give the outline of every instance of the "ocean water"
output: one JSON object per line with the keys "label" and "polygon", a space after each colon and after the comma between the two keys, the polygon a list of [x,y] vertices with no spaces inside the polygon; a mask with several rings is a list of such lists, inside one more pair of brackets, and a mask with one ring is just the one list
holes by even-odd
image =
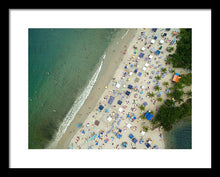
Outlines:
{"label": "ocean water", "polygon": [[105,50],[114,38],[116,33],[123,33],[126,29],[29,29],[28,33],[29,41],[29,48],[28,53],[29,57],[28,70],[29,70],[28,81],[29,91],[28,96],[29,102],[28,115],[29,133],[28,131],[29,140],[28,144],[30,149],[36,149],[45,148],[48,142],[52,139],[55,134],[61,135],[65,130],[65,128],[70,120],[70,117],[74,117],[74,116],[85,101],[85,97],[89,94],[96,80],[102,66],[103,60],[105,57]]}
{"label": "ocean water", "polygon": [[164,135],[166,145],[166,149],[192,149],[192,127],[191,118],[189,117],[185,119],[184,119],[174,125],[172,130],[168,132],[165,132]]}

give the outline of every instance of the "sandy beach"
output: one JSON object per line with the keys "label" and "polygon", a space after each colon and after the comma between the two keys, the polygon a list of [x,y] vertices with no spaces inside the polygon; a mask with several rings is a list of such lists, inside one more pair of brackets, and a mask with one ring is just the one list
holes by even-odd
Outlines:
{"label": "sandy beach", "polygon": [[[163,129],[160,127],[154,129],[147,119],[143,120],[139,116],[149,110],[156,114],[163,102],[158,102],[156,98],[160,97],[164,100],[167,99],[167,88],[171,86],[173,74],[171,71],[173,69],[172,64],[166,64],[167,56],[175,51],[176,47],[176,35],[173,31],[179,32],[179,29],[170,29],[169,31],[164,28],[159,29],[155,32],[150,29],[130,29],[125,36],[118,37],[118,41],[110,45],[106,52],[106,58],[102,70],[99,75],[98,79],[91,93],[82,107],[56,146],[48,148],[67,149],[144,149],[165,149],[165,143],[163,137]],[[183,69],[175,68],[175,71],[181,74],[188,73]],[[141,111],[138,107],[146,102],[145,111]],[[165,49],[168,47],[174,47],[174,51],[169,52]],[[147,95],[151,92],[155,93],[155,97],[151,98]],[[161,86],[159,91],[154,90],[155,85]],[[165,68],[168,70],[162,75],[161,68]],[[160,80],[154,79],[157,75],[162,76]],[[163,85],[164,81],[169,83],[168,87]],[[144,131],[143,127],[148,127],[148,132]]]}

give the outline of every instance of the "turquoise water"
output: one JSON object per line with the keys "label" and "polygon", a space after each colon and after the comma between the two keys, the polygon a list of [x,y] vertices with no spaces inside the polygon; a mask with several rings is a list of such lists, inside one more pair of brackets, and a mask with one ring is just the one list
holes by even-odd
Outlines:
{"label": "turquoise water", "polygon": [[182,120],[174,125],[172,130],[169,132],[165,132],[164,136],[166,145],[166,149],[192,149],[192,129],[191,118],[186,118],[188,119]]}
{"label": "turquoise water", "polygon": [[110,43],[115,33],[121,30],[119,29],[41,29],[29,29],[28,33],[29,37],[29,83],[29,116],[29,148],[45,148],[45,146],[52,138],[55,132],[58,130],[59,126],[70,109],[76,99],[86,86],[98,67],[102,56]]}

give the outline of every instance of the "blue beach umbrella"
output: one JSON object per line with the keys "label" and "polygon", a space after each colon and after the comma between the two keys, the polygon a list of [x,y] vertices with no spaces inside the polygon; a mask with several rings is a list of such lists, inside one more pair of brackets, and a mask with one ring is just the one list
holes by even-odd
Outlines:
{"label": "blue beach umbrella", "polygon": [[154,53],[157,55],[161,54],[160,53],[160,51],[158,50]]}
{"label": "blue beach umbrella", "polygon": [[81,127],[81,124],[78,124],[78,127]]}

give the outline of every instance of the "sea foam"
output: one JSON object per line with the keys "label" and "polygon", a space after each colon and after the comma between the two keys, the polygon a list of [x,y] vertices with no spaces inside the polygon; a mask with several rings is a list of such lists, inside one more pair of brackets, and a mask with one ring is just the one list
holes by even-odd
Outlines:
{"label": "sea foam", "polygon": [[86,87],[80,95],[75,101],[73,105],[67,114],[59,128],[54,141],[53,142],[50,146],[55,147],[58,142],[61,138],[62,136],[66,131],[68,127],[73,120],[80,109],[83,105],[90,93],[94,85],[95,84],[102,67],[104,59],[105,59],[106,55],[104,52],[104,56],[103,54],[102,59],[100,65],[92,77],[90,81]]}
{"label": "sea foam", "polygon": [[121,38],[122,39],[128,34],[129,30],[129,28]]}

